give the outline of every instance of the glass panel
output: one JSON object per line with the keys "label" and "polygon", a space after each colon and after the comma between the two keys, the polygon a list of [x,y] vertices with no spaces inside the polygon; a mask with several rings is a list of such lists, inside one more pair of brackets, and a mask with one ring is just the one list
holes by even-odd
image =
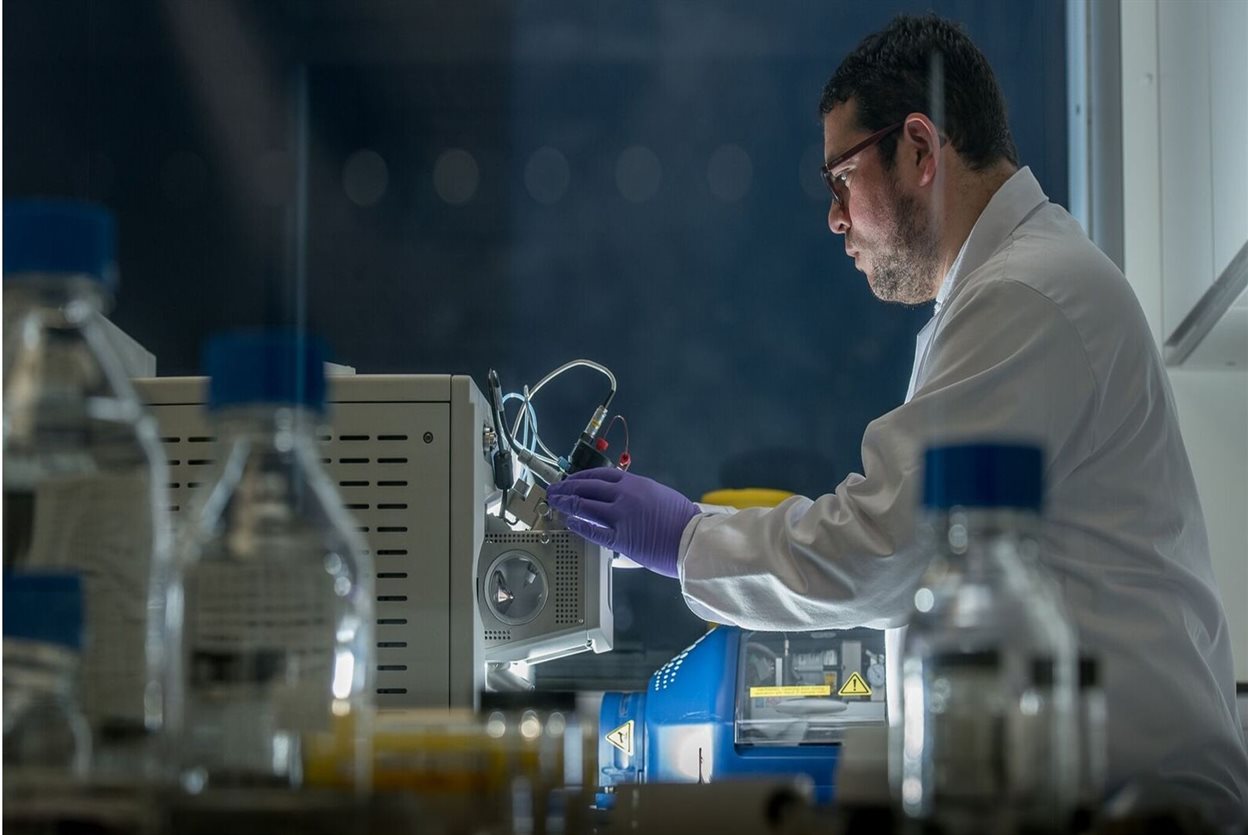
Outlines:
{"label": "glass panel", "polygon": [[884,723],[886,719],[886,694],[884,632],[868,628],[797,633],[748,632],[743,635],[740,650],[735,738],[738,745],[794,745],[839,742],[846,726]]}

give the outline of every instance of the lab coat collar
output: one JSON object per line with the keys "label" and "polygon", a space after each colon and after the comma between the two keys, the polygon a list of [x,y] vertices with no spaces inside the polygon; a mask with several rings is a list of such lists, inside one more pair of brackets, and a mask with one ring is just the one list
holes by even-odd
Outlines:
{"label": "lab coat collar", "polygon": [[948,270],[939,289],[935,302],[935,312],[939,312],[952,288],[954,276],[958,275],[966,252],[970,236],[964,241],[954,261]]}
{"label": "lab coat collar", "polygon": [[992,197],[977,220],[945,277],[936,297],[937,314],[961,277],[974,271],[990,258],[1021,223],[1039,207],[1049,201],[1028,166],[1022,167],[1004,183]]}

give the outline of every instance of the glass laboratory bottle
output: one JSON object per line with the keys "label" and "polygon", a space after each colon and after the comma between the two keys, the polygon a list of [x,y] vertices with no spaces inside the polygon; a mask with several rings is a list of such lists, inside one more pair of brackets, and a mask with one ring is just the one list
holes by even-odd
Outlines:
{"label": "glass laboratory bottle", "polygon": [[78,681],[79,655],[82,644],[82,578],[72,573],[36,575],[10,574],[4,581],[3,752],[6,804],[30,792],[87,777],[91,746],[91,732],[80,706]]}
{"label": "glass laboratory bottle", "polygon": [[949,833],[1063,832],[1073,810],[1077,769],[1075,639],[1056,587],[1041,566],[1039,555],[1043,454],[1037,447],[972,444],[931,448],[925,454],[923,500],[926,521],[920,535],[932,559],[917,588],[902,657],[902,718],[892,729],[890,768],[894,794],[905,816]]}
{"label": "glass laboratory bottle", "polygon": [[[4,206],[3,559],[5,573],[12,578],[70,574],[81,578],[85,635],[81,658],[81,704],[93,735],[92,775],[98,779],[127,781],[152,776],[158,766],[156,742],[163,720],[164,583],[169,569],[169,520],[166,494],[167,466],[153,419],[145,413],[105,335],[102,311],[115,283],[114,228],[112,217],[99,207],[66,201],[9,201]],[[5,643],[5,667],[9,667],[11,646]]]}
{"label": "glass laboratory bottle", "polygon": [[326,408],[323,350],[317,341],[291,332],[255,331],[225,335],[209,342],[204,361],[210,376],[208,405],[219,441],[218,476],[201,498],[180,562],[184,712],[178,716],[181,783],[193,794],[210,787],[297,787],[303,783],[303,751],[312,740],[350,738],[337,771],[338,782],[364,792],[370,787],[373,570],[360,536],[321,464],[314,431]]}
{"label": "glass laboratory bottle", "polygon": [[1092,655],[1081,655],[1078,660],[1078,693],[1077,718],[1079,758],[1077,800],[1082,819],[1090,820],[1103,801],[1107,779],[1107,699],[1102,679],[1099,659]]}

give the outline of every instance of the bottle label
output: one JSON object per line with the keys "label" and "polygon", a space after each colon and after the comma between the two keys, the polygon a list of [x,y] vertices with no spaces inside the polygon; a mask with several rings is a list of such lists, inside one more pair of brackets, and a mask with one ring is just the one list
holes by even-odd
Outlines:
{"label": "bottle label", "polygon": [[289,564],[240,564],[236,562],[204,561],[188,572],[185,580],[189,681],[193,699],[218,704],[259,701],[274,712],[270,718],[276,729],[301,732],[327,729],[332,715],[336,646],[336,604],[331,577],[323,571],[292,571]]}
{"label": "bottle label", "polygon": [[1047,687],[1031,686],[1018,691],[1005,683],[1011,679],[1003,669],[948,664],[933,671],[930,695],[934,790],[936,802],[968,806],[991,803],[1006,796],[1021,810],[1053,801],[1053,717],[1049,709],[1052,699]]}

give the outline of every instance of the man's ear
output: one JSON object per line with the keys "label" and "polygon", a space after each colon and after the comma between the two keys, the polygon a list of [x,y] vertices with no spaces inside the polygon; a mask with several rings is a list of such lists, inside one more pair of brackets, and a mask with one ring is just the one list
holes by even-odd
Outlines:
{"label": "man's ear", "polygon": [[899,156],[903,164],[911,168],[917,184],[921,187],[926,187],[935,181],[940,165],[941,138],[939,132],[933,122],[923,113],[911,113],[905,119],[902,130],[902,146]]}

